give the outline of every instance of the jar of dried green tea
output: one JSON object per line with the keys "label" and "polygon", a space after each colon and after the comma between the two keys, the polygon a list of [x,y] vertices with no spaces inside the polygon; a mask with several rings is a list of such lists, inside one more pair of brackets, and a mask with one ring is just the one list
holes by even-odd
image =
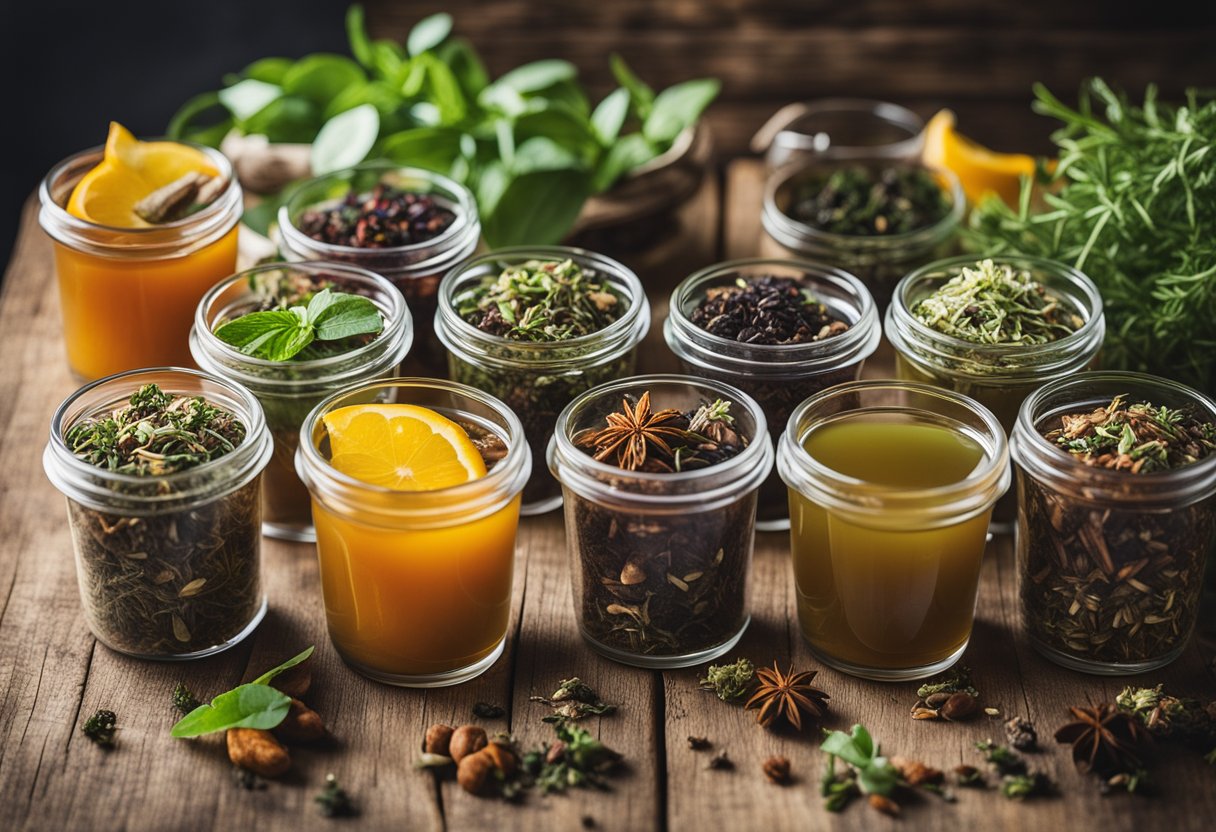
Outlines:
{"label": "jar of dried green tea", "polygon": [[254,631],[268,605],[260,583],[260,477],[271,455],[272,441],[257,399],[244,388],[200,372],[172,367],[119,373],[80,388],[55,411],[43,460],[47,475],[67,499],[68,518],[76,555],[77,575],[86,620],[97,639],[117,651],[141,658],[192,659],[223,651]]}
{"label": "jar of dried green tea", "polygon": [[1205,565],[1216,543],[1216,401],[1176,382],[1136,373],[1083,373],[1042,387],[1023,402],[1012,437],[1011,452],[1017,468],[1020,508],[1017,531],[1018,568],[1023,624],[1034,647],[1053,662],[1084,672],[1118,675],[1147,672],[1168,664],[1182,653],[1196,623]]}

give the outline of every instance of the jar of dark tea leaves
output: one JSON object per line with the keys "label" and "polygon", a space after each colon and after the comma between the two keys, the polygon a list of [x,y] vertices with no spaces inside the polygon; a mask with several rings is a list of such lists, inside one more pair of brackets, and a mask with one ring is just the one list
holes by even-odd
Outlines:
{"label": "jar of dark tea leaves", "polygon": [[[728,261],[694,273],[674,290],[664,330],[666,341],[689,375],[730,383],[750,395],[762,407],[774,444],[779,439],[793,410],[806,398],[826,388],[859,378],[864,362],[875,350],[882,336],[877,311],[870,294],[857,278],[841,270],[805,261],[770,259]],[[756,528],[764,531],[789,529],[789,504],[787,488],[774,469],[760,489]]]}
{"label": "jar of dark tea leaves", "polygon": [[682,376],[655,375],[630,378],[595,388],[579,396],[560,414],[548,452],[548,465],[563,487],[566,532],[572,565],[574,604],[582,635],[595,650],[618,662],[654,669],[692,666],[723,655],[737,643],[749,622],[748,595],[757,492],[773,464],[773,452],[761,406],[740,390],[721,383]]}
{"label": "jar of dark tea leaves", "polygon": [[85,618],[97,639],[113,649],[139,658],[194,659],[227,649],[254,631],[268,605],[260,583],[260,476],[270,457],[272,441],[257,398],[237,385],[192,370],[164,368],[126,372],[86,385],[67,399],[54,414],[43,463],[48,477],[66,497]]}
{"label": "jar of dark tea leaves", "polygon": [[1084,672],[1118,675],[1147,672],[1168,664],[1182,653],[1196,623],[1205,565],[1216,543],[1216,401],[1175,382],[1138,373],[1084,373],[1044,386],[1024,401],[1012,437],[1012,455],[1018,469],[1019,511],[1017,545],[1023,623],[1036,649],[1055,663]]}

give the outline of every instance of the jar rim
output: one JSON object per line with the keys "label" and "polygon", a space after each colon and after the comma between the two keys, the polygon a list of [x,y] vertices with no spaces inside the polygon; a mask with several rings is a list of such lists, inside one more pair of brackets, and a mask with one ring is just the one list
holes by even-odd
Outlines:
{"label": "jar rim", "polygon": [[[876,145],[828,145],[828,152],[847,153],[851,156],[904,158],[920,147],[923,142],[924,119],[908,108],[889,101],[860,97],[825,97],[798,104],[800,112],[774,135],[769,148],[795,152],[817,152],[815,136],[798,129],[799,121],[830,113],[845,113],[871,116],[878,120],[908,132],[908,137]],[[848,158],[842,155],[833,158]]]}

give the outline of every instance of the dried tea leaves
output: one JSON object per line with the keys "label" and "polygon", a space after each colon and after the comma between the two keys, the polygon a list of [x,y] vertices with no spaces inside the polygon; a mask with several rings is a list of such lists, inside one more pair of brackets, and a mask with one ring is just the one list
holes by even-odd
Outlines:
{"label": "dried tea leaves", "polygon": [[689,320],[695,325],[714,335],[743,343],[765,345],[779,345],[817,342],[836,336],[848,330],[850,324],[832,314],[828,307],[817,299],[805,280],[771,275],[746,278],[739,276],[734,285],[708,288],[704,298],[690,313]]}
{"label": "dried tea leaves", "polygon": [[895,166],[872,168],[861,165],[841,166],[828,174],[805,179],[797,184],[788,213],[793,219],[832,234],[867,237],[905,234],[940,223],[951,212],[950,200],[933,174],[925,169],[912,166]]}
{"label": "dried tea leaves", "polygon": [[1216,423],[1202,422],[1186,412],[1144,402],[1127,405],[1126,396],[1116,396],[1109,404],[1089,412],[1067,414],[1061,417],[1061,426],[1044,434],[1046,439],[1088,466],[1131,472],[1135,474],[1172,470],[1192,464],[1216,453]]}

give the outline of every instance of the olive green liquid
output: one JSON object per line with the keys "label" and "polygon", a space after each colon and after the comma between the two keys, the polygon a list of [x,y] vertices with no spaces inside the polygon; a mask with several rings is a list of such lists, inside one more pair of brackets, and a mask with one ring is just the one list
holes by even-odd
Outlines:
{"label": "olive green liquid", "polygon": [[[944,661],[966,644],[972,627],[980,568],[991,511],[946,527],[926,529],[913,510],[884,515],[880,529],[871,520],[827,509],[791,490],[791,535],[799,617],[804,636],[821,658],[849,669],[885,671],[912,670]],[[909,421],[854,421],[826,425],[810,433],[804,446],[812,457],[841,474],[866,483],[900,489],[922,489],[954,484],[966,478],[985,457],[978,442],[948,427]]]}

